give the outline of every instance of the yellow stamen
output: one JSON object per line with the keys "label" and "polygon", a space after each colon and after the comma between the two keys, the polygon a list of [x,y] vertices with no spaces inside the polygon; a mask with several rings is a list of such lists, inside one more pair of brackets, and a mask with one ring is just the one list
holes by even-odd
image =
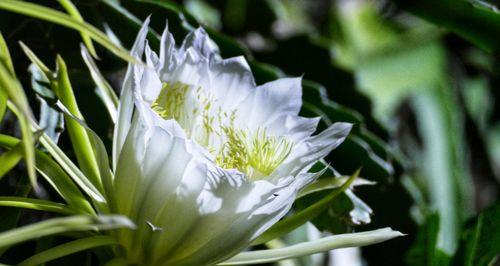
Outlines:
{"label": "yellow stamen", "polygon": [[185,119],[185,115],[184,106],[189,85],[183,84],[178,82],[173,84],[168,83],[164,83],[158,97],[152,104],[151,108],[163,118],[166,119],[174,119],[178,121],[181,121]]}
{"label": "yellow stamen", "polygon": [[[196,102],[192,110],[186,110],[187,95],[191,86],[178,82],[174,83],[163,83],[163,87],[158,96],[150,107],[164,119],[175,119],[186,131],[187,135],[193,138],[201,145],[207,148],[210,153],[214,154],[216,163],[221,167],[227,169],[236,169],[246,174],[249,179],[256,180],[269,176],[290,154],[293,144],[284,137],[268,135],[265,128],[260,128],[253,134],[249,135],[246,131],[236,128],[234,122],[237,116],[236,109],[228,113],[219,108],[215,111],[213,107],[215,102],[209,97],[202,95],[200,86],[195,92]],[[212,137],[221,138],[220,146],[214,147]]]}

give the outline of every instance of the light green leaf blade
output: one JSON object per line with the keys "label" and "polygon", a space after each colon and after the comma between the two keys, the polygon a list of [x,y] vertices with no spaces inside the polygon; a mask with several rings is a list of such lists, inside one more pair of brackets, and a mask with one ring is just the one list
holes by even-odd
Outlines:
{"label": "light green leaf blade", "polygon": [[0,32],[0,61],[1,61],[5,62],[8,68],[11,73],[14,73],[14,69],[12,61],[8,47],[2,34]]}
{"label": "light green leaf blade", "polygon": [[[82,23],[86,23],[85,22],[82,16],[74,4],[69,0],[58,0],[58,1],[68,13],[68,14],[76,20]],[[97,53],[90,37],[85,31],[80,31],[81,36],[84,43],[87,47],[92,55],[96,58],[98,58]]]}
{"label": "light green leaf blade", "polygon": [[[77,166],[73,163],[47,134],[42,134],[40,142],[78,185],[90,196],[98,202],[104,202],[105,200],[100,191],[95,185],[95,183],[91,182]],[[20,43],[23,50],[31,61],[43,72],[44,72],[47,78],[52,76],[52,72],[50,70],[27,46],[22,43]],[[68,94],[66,96],[68,101],[74,101],[76,106],[76,100],[72,99],[71,100],[72,91],[68,92],[66,88],[62,92]],[[40,126],[32,119],[30,120],[31,126],[35,128],[35,130],[39,130]],[[89,167],[97,168],[97,162],[94,167],[92,165],[92,161],[89,161]],[[98,176],[94,176],[95,182],[98,181]],[[75,124],[75,128],[79,127]],[[86,137],[86,132],[82,132],[85,134]],[[93,170],[97,172],[98,170]]]}
{"label": "light green leaf blade", "polygon": [[[75,121],[71,119],[65,119],[66,125],[77,160],[82,172],[86,175],[96,188],[97,188],[101,191],[102,185],[99,174],[99,169],[89,137],[85,129]],[[84,119],[79,109],[76,99],[74,95],[72,86],[70,82],[66,64],[61,56],[57,56],[57,69],[54,82],[51,82],[51,86],[58,98],[68,109],[71,114],[81,120]]]}
{"label": "light green leaf blade", "polygon": [[87,49],[83,46],[81,46],[81,54],[83,58],[85,63],[88,68],[95,83],[97,87],[96,91],[98,95],[104,103],[113,122],[116,123],[117,115],[117,111],[119,99],[110,84],[106,80],[99,70],[96,64],[90,55]]}
{"label": "light green leaf blade", "polygon": [[113,181],[113,174],[110,168],[109,157],[105,148],[104,144],[97,134],[85,124],[85,122],[74,116],[70,113],[66,106],[64,106],[59,100],[56,105],[64,114],[67,118],[72,120],[77,123],[87,132],[99,167],[99,172],[104,189],[109,209],[114,209],[114,202],[112,185]]}
{"label": "light green leaf blade", "polygon": [[22,42],[18,42],[21,47],[23,51],[32,63],[35,65],[45,74],[46,78],[51,76],[52,72],[35,54],[29,47]]}
{"label": "light green leaf blade", "polygon": [[0,90],[0,122],[2,121],[6,111],[7,107],[7,97],[4,92]]}
{"label": "light green leaf blade", "polygon": [[23,261],[18,265],[23,266],[41,265],[52,260],[56,259],[72,254],[85,250],[103,246],[112,245],[117,244],[115,239],[109,236],[95,236],[91,237],[75,240],[49,249],[39,253]]}
{"label": "light green leaf blade", "polygon": [[[70,178],[55,161],[43,152],[36,150],[37,169],[46,180],[72,208],[83,213],[94,213],[94,211],[87,200]],[[20,139],[0,134],[0,147],[10,149],[21,143]]]}
{"label": "light green leaf blade", "polygon": [[357,233],[344,234],[325,237],[315,241],[305,242],[283,248],[267,250],[243,252],[218,265],[243,265],[268,263],[286,259],[295,258],[340,248],[365,246],[378,243],[392,239],[403,235],[403,234],[390,228],[384,228],[376,230]]}
{"label": "light green leaf blade", "polygon": [[[73,91],[69,78],[66,65],[62,57],[58,56],[56,61],[57,69],[55,73],[52,73],[25,44],[21,44],[23,49],[34,65],[31,69],[32,79],[38,79],[37,82],[48,82],[50,87],[60,101],[61,100],[68,108],[70,113],[83,120],[83,116],[80,111],[75,97]],[[89,179],[96,188],[100,189],[102,185],[100,180],[98,166],[87,132],[78,123],[71,119],[66,119],[67,128],[77,160],[82,171]]]}
{"label": "light green leaf blade", "polygon": [[[30,127],[28,119],[32,116],[27,114],[19,110],[15,103],[10,105],[8,101],[7,105],[9,108],[18,118],[21,129],[25,160],[27,165],[28,175],[30,179],[32,185],[35,190],[38,190],[38,185],[36,180],[35,165],[35,158],[33,134]],[[21,88],[20,93],[24,94],[24,92]]]}
{"label": "light green leaf blade", "polygon": [[[340,187],[351,177],[347,176],[339,176],[337,177],[321,178],[310,184],[301,190],[297,196],[297,199],[314,193],[326,190],[334,189]],[[371,185],[377,184],[376,182],[368,180],[359,177],[353,181],[352,186]]]}
{"label": "light green leaf blade", "polygon": [[22,158],[23,157],[24,149],[23,143],[19,143],[12,149],[0,155],[0,180],[13,168],[17,165]]}
{"label": "light green leaf blade", "polygon": [[[490,52],[497,51],[500,49],[500,41],[498,37],[500,33],[500,14],[494,8],[490,8],[477,4],[483,1],[463,0],[443,0],[435,1],[429,0],[413,1],[391,0],[401,8],[414,14],[428,21],[446,29],[471,42],[478,47]],[[491,1],[484,1],[485,2],[494,4],[497,2]]]}
{"label": "light green leaf blade", "polygon": [[20,227],[0,233],[0,248],[12,246],[16,244],[46,236],[67,232],[78,231],[108,230],[120,228],[134,228],[135,226],[128,218],[118,215],[109,215],[93,216],[80,215],[76,216],[73,216],[61,218],[55,218]]}
{"label": "light green leaf blade", "polygon": [[420,226],[411,248],[407,251],[405,260],[407,261],[405,265],[412,266],[416,266],[425,265],[429,266],[450,265],[450,256],[437,246],[437,242],[439,231],[439,215],[435,214],[429,214],[426,218],[425,223]]}
{"label": "light green leaf blade", "polygon": [[53,212],[68,215],[77,214],[75,211],[67,207],[66,205],[59,203],[44,200],[21,197],[14,197],[2,196],[0,199],[0,206],[9,207],[14,207],[30,209],[44,211],[49,212]]}
{"label": "light green leaf blade", "polygon": [[473,197],[471,188],[473,188],[467,169],[468,162],[464,155],[467,151],[464,145],[462,129],[463,123],[457,101],[452,94],[451,87],[445,86],[435,86],[433,91],[421,93],[413,98],[413,104],[422,140],[421,168],[428,184],[427,188],[432,208],[439,213],[439,231],[437,247],[449,255],[453,254],[456,250],[462,225],[466,216],[474,209],[471,205]]}
{"label": "light green leaf blade", "polygon": [[[16,115],[18,117],[24,144],[25,159],[29,178],[35,190],[38,189],[36,181],[34,146],[34,141],[28,120],[33,117],[27,98],[21,85],[15,75],[10,55],[2,35],[0,33],[0,94],[4,94],[0,98],[6,98],[11,100],[14,104],[11,109]],[[3,117],[4,111],[1,106],[5,104],[5,100],[0,100],[2,102],[0,105],[0,112]]]}
{"label": "light green leaf blade", "polygon": [[[1,33],[0,35],[0,54],[1,60],[5,61],[9,69],[13,72],[15,72],[14,71],[9,51],[5,41]],[[7,96],[1,89],[0,92],[0,122],[1,122],[5,113],[7,106]]]}
{"label": "light green leaf blade", "polygon": [[[87,178],[80,170],[66,155],[52,140],[47,134],[41,134],[40,142],[47,150],[57,162],[69,175],[74,182],[93,199],[99,202],[105,202],[105,199],[101,193]],[[33,121],[31,121],[34,128],[39,129],[39,126]]]}
{"label": "light green leaf blade", "polygon": [[2,0],[0,3],[0,9],[2,9],[21,14],[44,20],[65,26],[85,33],[93,39],[118,56],[126,61],[137,62],[137,59],[129,55],[127,51],[113,43],[105,34],[93,26],[87,23],[79,21],[66,14],[44,6],[28,2],[16,0]]}
{"label": "light green leaf blade", "polygon": [[474,219],[473,225],[462,233],[462,242],[458,253],[458,262],[463,262],[465,266],[490,265],[495,265],[495,262],[498,262],[500,251],[500,229],[498,225],[500,222],[500,202],[497,202],[479,214],[477,218]]}

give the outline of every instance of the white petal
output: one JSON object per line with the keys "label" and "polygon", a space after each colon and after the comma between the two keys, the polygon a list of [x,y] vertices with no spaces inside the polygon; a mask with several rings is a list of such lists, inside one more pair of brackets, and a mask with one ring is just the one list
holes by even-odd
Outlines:
{"label": "white petal", "polygon": [[299,144],[293,147],[291,153],[285,161],[273,174],[273,176],[279,176],[296,175],[301,172],[306,171],[311,167],[313,163],[324,157],[345,140],[353,125],[349,123],[335,123],[328,128],[317,135],[311,137]]}
{"label": "white petal", "polygon": [[217,45],[210,38],[206,32],[203,28],[200,27],[195,30],[189,33],[184,40],[179,51],[183,52],[187,51],[189,48],[193,48],[201,54],[204,58],[208,59],[215,56],[218,57],[219,55],[219,49]]}
{"label": "white petal", "polygon": [[[114,157],[118,157],[116,164],[115,191],[120,201],[116,203],[116,212],[128,215],[138,226],[137,231],[120,231],[117,236],[127,251],[127,257],[136,258],[140,263],[146,257],[151,264],[184,265],[215,264],[236,254],[285,215],[292,206],[298,190],[315,179],[321,173],[306,173],[312,164],[325,156],[343,141],[351,128],[351,124],[337,123],[318,135],[312,137],[320,118],[305,118],[297,116],[302,104],[302,78],[285,78],[256,87],[250,68],[243,56],[224,60],[220,59],[218,48],[201,27],[188,35],[179,49],[175,49],[175,42],[167,27],[163,33],[159,57],[143,42],[148,29],[146,24],[139,35],[134,51],[138,57],[145,50],[146,65],[129,66],[122,94],[120,114],[114,141]],[[236,110],[236,127],[252,131],[263,127],[274,136],[284,136],[294,144],[290,154],[282,165],[266,180],[251,181],[237,170],[224,170],[215,164],[214,155],[194,141],[199,140],[209,143],[214,150],[224,141],[218,131],[207,138],[199,132],[201,115],[195,108],[206,108],[215,122],[210,127],[221,127],[230,118],[226,116]],[[151,105],[161,91],[163,81],[172,84],[179,82],[190,86],[183,100],[183,112],[178,119],[164,119],[151,109]],[[130,130],[127,139],[122,135]],[[130,121],[135,109],[132,125]]]}
{"label": "white petal", "polygon": [[249,66],[243,56],[235,57],[223,60],[214,60],[210,62],[210,90],[214,98],[214,103],[224,111],[230,112],[238,107],[238,106],[255,88],[255,82]]}
{"label": "white petal", "polygon": [[[133,242],[136,246],[131,246],[130,250],[142,249],[143,254],[164,253],[170,248],[165,239],[168,238],[168,242],[175,246],[175,240],[182,240],[182,227],[189,225],[198,216],[196,206],[196,199],[206,181],[206,168],[204,164],[196,161],[186,149],[186,140],[171,136],[161,128],[155,128],[156,133],[151,139],[145,158],[143,173],[145,178],[142,183],[137,201],[136,210],[137,214],[134,218],[138,226]],[[150,222],[163,230],[159,232],[151,231],[146,222]],[[151,246],[156,240],[155,247]]]}
{"label": "white petal", "polygon": [[176,65],[177,61],[177,51],[175,47],[175,40],[172,35],[169,31],[168,26],[168,21],[161,38],[160,48],[159,65],[159,73],[164,73],[165,80],[169,79],[168,78],[168,73],[170,73]]}
{"label": "white petal", "polygon": [[116,202],[117,212],[123,214],[129,214],[132,208],[135,197],[136,187],[141,185],[142,173],[141,169],[147,141],[146,135],[147,129],[144,125],[139,116],[136,116],[128,134],[118,159],[114,182],[114,194],[116,198],[121,200]]}
{"label": "white petal", "polygon": [[[134,64],[129,64],[124,80],[120,97],[120,102],[118,108],[118,117],[113,136],[113,169],[116,169],[117,161],[128,131],[130,127],[134,105],[133,99],[134,69]],[[145,40],[148,32],[149,16],[145,21],[138,34],[131,51],[131,55],[137,58],[141,58],[144,48]]]}
{"label": "white petal", "polygon": [[211,177],[200,196],[205,198],[198,202],[210,203],[217,203],[218,208],[205,213],[200,212],[200,216],[190,228],[185,228],[189,233],[175,249],[170,251],[171,256],[166,256],[166,260],[161,262],[168,265],[172,264],[191,265],[211,264],[222,260],[241,250],[261,233],[266,230],[286,213],[292,204],[296,190],[293,186],[278,187],[266,181],[250,182],[234,172],[218,169]]}
{"label": "white petal", "polygon": [[[146,57],[147,62],[147,66],[137,65],[135,66],[134,71],[135,86],[134,89],[139,91],[136,93],[140,93],[144,101],[151,105],[156,99],[162,88],[162,83],[155,69],[154,64],[150,55]],[[150,48],[147,46],[146,51]]]}
{"label": "white petal", "polygon": [[286,138],[294,143],[297,143],[311,136],[316,130],[318,124],[321,118],[308,118],[302,117],[295,115],[285,115],[278,117],[274,120],[267,121],[263,126],[267,128],[269,134],[277,136],[286,136]]}
{"label": "white petal", "polygon": [[239,108],[238,114],[241,118],[241,123],[248,125],[251,129],[255,129],[269,121],[273,120],[280,116],[287,115],[296,115],[299,113],[302,103],[302,93],[301,78],[284,78],[270,82],[258,87],[244,100]]}
{"label": "white petal", "polygon": [[159,63],[159,59],[157,54],[153,51],[151,49],[147,40],[146,39],[145,49],[144,53],[145,55],[147,66],[151,68],[155,69]]}
{"label": "white petal", "polygon": [[203,82],[208,78],[208,61],[200,58],[198,53],[192,49],[188,49],[185,55],[184,61],[182,61],[178,67],[173,73],[171,79],[186,84],[192,85],[198,87],[206,88],[206,86]]}

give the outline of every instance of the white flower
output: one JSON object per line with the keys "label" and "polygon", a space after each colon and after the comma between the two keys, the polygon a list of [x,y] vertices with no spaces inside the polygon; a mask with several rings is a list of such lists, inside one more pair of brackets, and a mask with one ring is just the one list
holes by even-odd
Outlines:
{"label": "white flower", "polygon": [[188,35],[180,47],[176,48],[174,40],[167,28],[163,34],[159,56],[152,52],[145,41],[146,30],[142,29],[132,51],[140,59],[144,53],[146,64],[130,65],[124,82],[114,142],[114,164],[116,173],[114,184],[115,201],[112,211],[129,216],[137,225],[137,230],[123,230],[116,235],[125,248],[125,256],[132,262],[151,265],[211,265],[228,259],[247,247],[254,239],[288,213],[298,191],[316,178],[316,174],[308,172],[312,165],[325,156],[343,141],[351,128],[351,123],[336,123],[313,137],[320,118],[305,118],[298,115],[302,102],[301,78],[283,78],[257,87],[247,63],[243,57],[221,59],[217,47],[203,29],[199,28]]}

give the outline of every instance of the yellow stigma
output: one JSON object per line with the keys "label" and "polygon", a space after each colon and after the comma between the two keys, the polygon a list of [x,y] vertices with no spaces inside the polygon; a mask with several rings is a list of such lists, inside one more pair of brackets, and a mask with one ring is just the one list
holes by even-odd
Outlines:
{"label": "yellow stigma", "polygon": [[[186,132],[189,137],[208,149],[215,157],[215,162],[221,167],[227,169],[236,169],[242,172],[251,180],[258,180],[270,175],[289,156],[293,144],[284,137],[268,135],[266,128],[260,128],[252,133],[237,128],[234,123],[237,116],[237,109],[229,113],[213,107],[216,102],[208,95],[203,95],[201,87],[196,90],[190,90],[191,86],[180,82],[172,83],[165,82],[156,100],[152,103],[151,108],[160,116],[165,119],[175,119]],[[195,103],[191,104],[192,99],[188,101],[187,97],[195,97]],[[214,142],[214,138],[221,140]],[[189,110],[187,105],[191,106]]]}

